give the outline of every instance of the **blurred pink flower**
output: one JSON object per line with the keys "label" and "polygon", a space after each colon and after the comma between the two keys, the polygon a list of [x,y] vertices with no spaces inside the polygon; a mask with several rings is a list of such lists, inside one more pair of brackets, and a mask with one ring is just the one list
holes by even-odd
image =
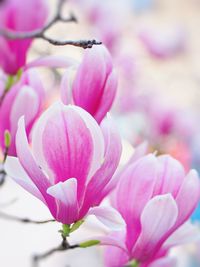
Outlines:
{"label": "blurred pink flower", "polygon": [[[10,89],[6,95],[0,107],[0,145],[3,150],[4,148],[4,134],[5,130],[9,130],[12,139],[11,144],[9,148],[9,155],[16,155],[15,141],[15,137],[17,129],[18,120],[23,114],[25,117],[25,122],[27,134],[28,136],[36,119],[39,115],[43,107],[44,101],[44,91],[43,86],[39,77],[35,70],[30,70],[25,72],[24,72],[19,82],[12,87]],[[2,95],[3,91],[0,90]]]}
{"label": "blurred pink flower", "polygon": [[[0,29],[5,29],[11,30],[15,32],[26,32],[35,30],[41,28],[44,24],[47,18],[48,13],[47,2],[46,0],[28,0],[24,1],[18,0],[7,0],[0,4]],[[17,73],[20,68],[25,65],[26,61],[27,51],[33,41],[29,39],[23,40],[8,40],[4,37],[0,37],[0,47],[1,45],[0,54],[0,65],[6,73],[13,75]]]}
{"label": "blurred pink flower", "polygon": [[107,194],[107,188],[114,173],[118,165],[121,153],[121,142],[115,127],[108,119],[104,120],[100,127],[91,115],[79,107],[70,105],[66,106],[61,103],[55,103],[39,119],[34,128],[32,138],[32,153],[29,146],[25,130],[24,119],[20,118],[16,139],[17,158],[12,157],[8,157],[5,168],[7,173],[19,184],[32,194],[41,200],[49,209],[53,217],[58,221],[64,224],[71,224],[83,218],[88,214],[94,214],[101,218],[102,221],[113,221],[117,212],[111,212],[115,209],[97,207]]}
{"label": "blurred pink flower", "polygon": [[76,105],[81,107],[91,114],[99,124],[111,107],[115,97],[117,86],[117,79],[115,71],[113,69],[112,61],[109,53],[105,47],[99,46],[85,51],[85,54],[81,64],[79,66],[75,77],[72,85],[70,84],[69,69],[66,73],[63,79],[61,86],[61,98],[64,104],[68,104],[73,102]]}
{"label": "blurred pink flower", "polygon": [[112,245],[112,247],[108,247],[105,252],[105,258],[106,266],[111,267],[120,267],[125,265],[132,260],[136,260],[141,264],[138,266],[166,266],[164,265],[156,265],[150,264],[154,261],[160,260],[172,246],[192,241],[200,236],[199,232],[190,224],[186,223],[197,205],[200,197],[200,184],[198,174],[193,169],[186,175],[182,166],[178,161],[167,155],[156,157],[151,154],[136,161],[123,171],[116,189],[115,196],[114,207],[119,211],[126,223],[126,230],[120,232],[116,235],[106,237],[102,240],[102,244]]}
{"label": "blurred pink flower", "polygon": [[152,55],[158,58],[168,58],[177,54],[185,50],[186,35],[185,31],[180,27],[177,26],[173,28],[162,29],[150,28],[146,28],[142,29],[139,33],[139,37],[147,49],[151,54]]}

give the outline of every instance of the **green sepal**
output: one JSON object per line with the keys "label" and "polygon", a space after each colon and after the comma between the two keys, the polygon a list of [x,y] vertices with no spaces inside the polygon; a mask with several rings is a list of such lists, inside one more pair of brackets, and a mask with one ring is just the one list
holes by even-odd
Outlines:
{"label": "green sepal", "polygon": [[58,231],[62,234],[63,237],[68,237],[70,232],[70,225],[66,224],[63,224],[62,226],[62,230]]}
{"label": "green sepal", "polygon": [[7,130],[5,130],[4,135],[4,143],[6,148],[9,148],[11,143],[11,136],[9,131]]}
{"label": "green sepal", "polygon": [[5,90],[8,91],[9,91],[10,88],[14,85],[15,81],[15,76],[9,75],[7,78]]}
{"label": "green sepal", "polygon": [[90,240],[79,244],[80,249],[81,248],[85,248],[94,246],[100,244],[100,241],[98,240]]}
{"label": "green sepal", "polygon": [[134,260],[130,262],[129,261],[128,267],[139,267],[139,262],[135,260]]}
{"label": "green sepal", "polygon": [[75,231],[83,224],[84,220],[80,220],[76,222],[71,226],[70,230],[70,234],[71,233]]}

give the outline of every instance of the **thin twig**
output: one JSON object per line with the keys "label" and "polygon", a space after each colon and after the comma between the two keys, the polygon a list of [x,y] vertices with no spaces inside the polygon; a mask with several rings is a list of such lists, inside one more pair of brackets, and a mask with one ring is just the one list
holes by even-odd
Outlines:
{"label": "thin twig", "polygon": [[23,223],[39,224],[43,224],[51,222],[56,222],[54,221],[56,220],[52,219],[41,221],[32,220],[27,218],[20,218],[13,215],[5,214],[7,213],[0,212],[0,218],[8,220],[10,220]]}
{"label": "thin twig", "polygon": [[59,0],[56,12],[54,16],[43,28],[36,30],[28,32],[17,32],[10,30],[0,29],[0,35],[1,35],[8,39],[13,40],[34,39],[32,38],[38,39],[42,39],[56,46],[60,46],[69,45],[76,46],[84,48],[90,48],[94,45],[98,45],[102,44],[102,43],[95,40],[66,40],[62,41],[51,38],[46,36],[46,31],[48,30],[54,25],[58,22],[77,22],[77,20],[73,13],[67,18],[63,18],[61,12],[62,14],[62,9],[65,2],[65,0]]}
{"label": "thin twig", "polygon": [[78,244],[72,245],[69,244],[66,237],[62,236],[63,240],[61,244],[58,247],[51,249],[48,251],[44,253],[39,255],[35,255],[33,258],[33,267],[38,267],[39,262],[44,259],[50,256],[55,253],[60,251],[64,251],[74,249],[79,247],[79,245]]}

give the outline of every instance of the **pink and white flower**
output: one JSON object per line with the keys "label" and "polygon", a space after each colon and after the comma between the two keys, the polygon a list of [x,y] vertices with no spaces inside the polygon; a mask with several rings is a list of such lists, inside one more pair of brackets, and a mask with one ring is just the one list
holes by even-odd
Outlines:
{"label": "pink and white flower", "polygon": [[[48,15],[47,0],[28,0],[24,1],[18,0],[7,0],[0,4],[0,29],[6,30],[10,30],[14,32],[27,32],[35,30],[41,28],[44,24]],[[32,39],[20,40],[9,40],[3,37],[0,37],[0,65],[6,73],[12,75],[16,74],[19,69],[25,65],[26,61],[27,52],[32,42]]]}
{"label": "pink and white flower", "polygon": [[[9,130],[11,137],[11,144],[9,148],[9,155],[16,155],[15,141],[15,137],[17,129],[18,121],[23,114],[25,118],[25,125],[28,137],[30,133],[33,125],[43,108],[44,102],[44,89],[41,81],[36,71],[34,70],[30,70],[25,72],[24,72],[21,78],[18,83],[11,87],[7,93],[0,107],[0,146],[3,151],[5,147],[4,140],[4,134],[5,130]],[[2,95],[4,90],[0,90]]]}
{"label": "pink and white flower", "polygon": [[126,223],[126,230],[110,236],[103,239],[102,244],[112,245],[105,250],[105,258],[106,266],[111,267],[118,267],[125,266],[130,260],[137,260],[140,267],[163,266],[155,263],[164,260],[167,252],[172,246],[196,240],[200,238],[200,234],[198,230],[187,223],[187,221],[197,205],[200,197],[200,185],[199,178],[196,171],[192,170],[186,175],[182,166],[178,161],[167,155],[156,157],[150,154],[140,159],[129,166],[121,175],[115,194],[114,206],[119,211]]}
{"label": "pink and white flower", "polygon": [[95,214],[107,221],[111,218],[111,222],[115,218],[120,219],[111,208],[107,209],[97,207],[107,194],[107,188],[114,173],[118,165],[121,153],[121,142],[116,129],[111,122],[107,119],[102,122],[100,127],[91,115],[79,107],[70,105],[66,106],[61,103],[56,103],[44,112],[35,125],[32,137],[32,150],[29,145],[25,129],[24,117],[22,117],[19,122],[16,138],[16,142],[17,158],[13,157],[8,157],[5,166],[6,171],[15,181],[32,194],[41,200],[49,209],[53,217],[58,221],[64,224],[70,224],[84,218],[88,214]]}
{"label": "pink and white flower", "polygon": [[61,98],[64,104],[74,103],[75,105],[79,106],[84,109],[88,112],[95,118],[98,123],[100,123],[110,109],[114,100],[116,94],[117,86],[117,79],[115,71],[113,70],[113,66],[110,54],[105,47],[101,46],[97,47],[93,47],[91,50],[86,50],[81,64],[79,66],[74,79],[71,84],[70,77],[70,68],[66,73],[63,79],[61,86]]}

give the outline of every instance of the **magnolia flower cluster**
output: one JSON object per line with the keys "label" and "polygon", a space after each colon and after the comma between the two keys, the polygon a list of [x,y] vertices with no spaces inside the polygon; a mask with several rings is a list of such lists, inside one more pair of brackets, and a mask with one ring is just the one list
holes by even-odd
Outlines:
{"label": "magnolia flower cluster", "polygon": [[[122,150],[122,144],[117,127],[108,113],[113,105],[117,90],[117,76],[109,52],[103,45],[85,51],[81,63],[77,63],[54,58],[38,61],[32,64],[27,64],[26,57],[32,40],[8,40],[4,37],[0,37],[0,64],[4,72],[0,86],[1,101],[0,106],[0,146],[3,153],[6,149],[4,135],[6,130],[10,132],[11,138],[11,143],[7,151],[8,155],[4,167],[6,172],[14,181],[41,201],[48,209],[55,220],[65,225],[71,225],[86,218],[90,215],[95,215],[100,221],[111,229],[108,234],[97,238],[101,244],[106,246],[104,252],[105,266],[110,267],[136,266],[143,267],[175,267],[175,260],[169,256],[171,247],[199,239],[200,234],[197,228],[190,223],[189,219],[198,204],[200,196],[200,184],[197,172],[193,169],[187,173],[179,162],[168,155],[155,156],[154,154],[147,154],[146,146],[140,146],[126,165],[119,166]],[[0,18],[1,28],[16,31],[28,31],[37,29],[43,26],[47,16],[47,9],[45,1],[30,0],[25,2],[17,0],[10,0],[0,4]],[[50,68],[54,65],[69,66],[63,76],[60,86],[60,100],[48,106],[47,95],[36,68],[40,63]],[[105,198],[110,199],[111,206],[100,205]],[[15,76],[13,81],[8,87],[9,75]],[[20,67],[23,74],[19,75]],[[22,20],[21,11],[24,15]]]}

